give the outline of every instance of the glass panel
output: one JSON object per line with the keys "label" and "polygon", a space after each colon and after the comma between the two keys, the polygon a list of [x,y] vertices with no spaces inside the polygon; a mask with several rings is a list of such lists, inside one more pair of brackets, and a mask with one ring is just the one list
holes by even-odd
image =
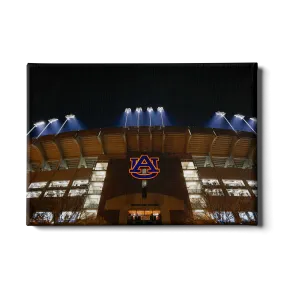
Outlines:
{"label": "glass panel", "polygon": [[66,180],[62,181],[53,181],[49,184],[49,188],[54,187],[67,187],[70,181],[69,180]]}
{"label": "glass panel", "polygon": [[257,181],[251,180],[247,180],[248,185],[251,187],[257,187]]}
{"label": "glass panel", "polygon": [[97,216],[97,212],[99,211],[95,210],[84,210],[86,211],[82,211],[80,217],[81,220],[90,219],[95,219]]}
{"label": "glass panel", "polygon": [[212,186],[220,185],[218,180],[216,179],[202,179],[202,181],[203,185]]}
{"label": "glass panel", "polygon": [[88,179],[86,180],[74,180],[72,184],[72,186],[78,187],[81,186],[86,186],[88,184],[89,180]]}
{"label": "glass panel", "polygon": [[31,191],[26,193],[26,198],[38,198],[41,194],[43,192],[39,191]]}
{"label": "glass panel", "polygon": [[95,208],[97,209],[99,205],[100,199],[101,196],[99,195],[87,195],[86,202],[85,200],[84,208]]}
{"label": "glass panel", "polygon": [[46,186],[47,182],[33,182],[35,183],[31,183],[29,187],[30,189],[39,188],[44,188]]}
{"label": "glass panel", "polygon": [[98,162],[95,167],[95,170],[107,170],[108,164],[107,162]]}
{"label": "glass panel", "polygon": [[193,216],[194,220],[209,220],[213,219],[213,215],[207,211],[203,210],[193,210]]}
{"label": "glass panel", "polygon": [[245,186],[242,180],[234,180],[224,179],[222,180],[225,185],[227,186],[234,187],[241,186]]}
{"label": "glass panel", "polygon": [[222,190],[223,189],[205,189],[205,193],[206,193],[210,196],[224,196],[224,194]]}
{"label": "glass panel", "polygon": [[197,170],[184,170],[183,172],[185,180],[198,180],[199,178]]}
{"label": "glass panel", "polygon": [[227,212],[221,211],[223,212],[214,212],[213,215],[216,220],[220,223],[234,223],[235,221],[235,220],[234,216],[232,212]]}
{"label": "glass panel", "polygon": [[257,198],[258,194],[257,189],[253,189],[252,191]]}
{"label": "glass panel", "polygon": [[76,221],[78,218],[80,213],[79,212],[65,211],[67,212],[62,212],[59,217],[58,222],[61,223],[65,222],[72,223],[76,222]]}
{"label": "glass panel", "polygon": [[44,195],[44,197],[49,197],[47,198],[56,197],[63,197],[65,192],[65,190],[48,190],[50,191],[46,191]]}
{"label": "glass panel", "polygon": [[246,189],[227,189],[227,191],[230,197],[231,196],[251,196],[248,190]]}
{"label": "glass panel", "polygon": [[189,197],[192,209],[193,208],[206,208],[206,202],[204,198],[200,195],[189,195]]}
{"label": "glass panel", "polygon": [[182,169],[186,169],[184,170],[189,169],[196,169],[196,168],[193,162],[191,161],[182,161],[182,163],[181,161]]}
{"label": "glass panel", "polygon": [[32,217],[31,222],[36,223],[52,223],[53,217],[53,213],[51,212],[35,212]]}
{"label": "glass panel", "polygon": [[72,197],[77,196],[81,196],[85,194],[87,194],[87,190],[85,189],[73,189],[69,191],[68,196]]}

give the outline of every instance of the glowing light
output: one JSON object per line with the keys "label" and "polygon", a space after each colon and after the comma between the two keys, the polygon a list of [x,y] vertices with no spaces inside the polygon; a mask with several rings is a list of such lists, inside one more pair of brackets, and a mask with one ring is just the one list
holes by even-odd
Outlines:
{"label": "glowing light", "polygon": [[149,114],[150,126],[151,128],[151,112],[153,112],[153,108],[151,107],[147,107],[147,111]]}
{"label": "glowing light", "polygon": [[140,113],[141,111],[142,113],[142,108],[141,107],[137,107],[136,110],[136,112]]}
{"label": "glowing light", "polygon": [[255,122],[257,122],[257,118],[253,117],[252,117],[249,119]]}
{"label": "glowing light", "polygon": [[66,115],[65,118],[68,120],[76,117],[75,116],[74,114],[68,114],[70,115]]}
{"label": "glowing light", "polygon": [[240,114],[235,114],[234,116],[242,120],[243,120],[245,116]]}
{"label": "glowing light", "polygon": [[54,122],[55,122],[59,119],[56,118],[52,118],[54,119],[49,119],[48,122],[49,122],[46,126],[40,133],[37,137],[38,139],[40,137],[42,133],[46,130],[48,126]]}
{"label": "glowing light", "polygon": [[131,110],[130,108],[126,108],[125,111],[126,114],[128,114],[132,111]]}
{"label": "glowing light", "polygon": [[153,111],[153,108],[151,107],[147,107],[147,110],[149,113]]}
{"label": "glowing light", "polygon": [[164,108],[162,107],[158,107],[157,109],[161,114],[163,112]]}
{"label": "glowing light", "polygon": [[163,118],[162,114],[164,110],[164,108],[162,107],[158,107],[157,109],[161,116],[162,126],[163,128],[164,126]]}
{"label": "glowing light", "polygon": [[47,120],[51,123],[58,121],[58,119],[57,118],[54,118]]}
{"label": "glowing light", "polygon": [[45,122],[44,121],[40,121],[35,123],[34,124],[34,125],[27,134],[28,135],[37,127],[45,124]]}
{"label": "glowing light", "polygon": [[218,111],[217,110],[216,115],[224,117],[226,114],[225,112]]}
{"label": "glowing light", "polygon": [[139,129],[139,115],[142,111],[142,108],[141,107],[137,107],[136,109],[137,115],[137,126]]}

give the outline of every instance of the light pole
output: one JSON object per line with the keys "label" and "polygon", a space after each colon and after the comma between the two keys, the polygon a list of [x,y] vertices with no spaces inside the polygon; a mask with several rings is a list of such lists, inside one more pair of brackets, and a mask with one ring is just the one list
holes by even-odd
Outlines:
{"label": "light pole", "polygon": [[56,134],[57,135],[58,135],[68,120],[73,119],[71,118],[75,118],[75,115],[71,114],[65,116],[66,120],[65,121],[59,130]]}
{"label": "light pole", "polygon": [[[251,130],[256,134],[257,134],[255,131],[248,123],[244,118],[246,116],[239,114],[235,114],[234,116],[244,121]],[[249,118],[252,120],[256,122],[256,118]]]}
{"label": "light pole", "polygon": [[37,127],[45,124],[45,122],[44,121],[41,121],[34,123],[34,125],[31,130],[27,133],[27,136],[31,133],[33,129]]}
{"label": "light pole", "polygon": [[138,116],[137,117],[137,126],[139,129],[139,115],[142,111],[142,108],[141,107],[137,107],[136,110]]}
{"label": "light pole", "polygon": [[125,129],[127,124],[127,119],[129,114],[131,111],[131,109],[130,108],[126,108],[125,111],[126,115],[125,126]]}
{"label": "light pole", "polygon": [[37,137],[37,140],[41,135],[45,130],[46,130],[49,125],[58,120],[57,118],[52,118],[54,119],[49,119],[48,122],[49,122],[46,126]]}
{"label": "light pole", "polygon": [[225,116],[227,114],[225,112],[217,111],[216,114],[217,115],[224,118],[229,125],[232,129],[232,130],[236,132],[236,131],[230,123]]}
{"label": "light pole", "polygon": [[163,117],[162,114],[164,110],[163,107],[159,107],[157,108],[158,112],[160,112],[162,124],[162,127],[164,127]]}
{"label": "light pole", "polygon": [[151,113],[153,110],[153,108],[152,107],[148,107],[147,110],[149,114],[150,126],[151,128]]}

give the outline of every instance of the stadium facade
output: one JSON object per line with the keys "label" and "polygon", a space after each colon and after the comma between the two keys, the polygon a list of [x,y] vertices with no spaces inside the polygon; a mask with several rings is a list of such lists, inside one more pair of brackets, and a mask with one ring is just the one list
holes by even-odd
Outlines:
{"label": "stadium facade", "polygon": [[[107,128],[64,133],[57,135],[49,135],[28,140],[27,205],[27,225],[84,225],[107,224],[257,224],[257,175],[256,171],[257,157],[257,145],[256,136],[252,133],[218,129],[202,129],[187,127],[131,127],[127,128]],[[139,160],[142,156],[147,158],[138,166]]]}

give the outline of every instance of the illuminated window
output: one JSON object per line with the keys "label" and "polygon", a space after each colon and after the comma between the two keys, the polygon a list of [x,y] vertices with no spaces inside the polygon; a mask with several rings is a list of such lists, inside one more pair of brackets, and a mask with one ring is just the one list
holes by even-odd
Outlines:
{"label": "illuminated window", "polygon": [[35,212],[33,215],[32,219],[31,220],[32,223],[47,224],[53,223],[53,213],[51,212]]}
{"label": "illuminated window", "polygon": [[76,221],[78,218],[80,214],[80,212],[65,211],[61,213],[59,219],[58,217],[58,222],[61,223],[72,223],[76,222]]}
{"label": "illuminated window", "polygon": [[203,196],[201,195],[189,195],[189,197],[191,205],[192,208],[196,208],[197,209],[202,208],[206,208],[206,202]]}
{"label": "illuminated window", "polygon": [[252,189],[252,191],[257,198],[258,194],[257,189]]}
{"label": "illuminated window", "polygon": [[201,189],[202,185],[201,185],[200,181],[187,181],[186,184],[186,188],[187,186],[188,193],[201,193]]}
{"label": "illuminated window", "polygon": [[31,183],[29,187],[30,189],[39,188],[44,188],[46,186],[47,182],[33,182],[35,183]]}
{"label": "illuminated window", "polygon": [[49,184],[49,188],[54,187],[67,187],[70,181],[69,180],[66,180],[62,181],[53,181]]}
{"label": "illuminated window", "polygon": [[198,180],[199,178],[197,170],[184,170],[183,172],[185,180],[187,181],[190,180]]}
{"label": "illuminated window", "polygon": [[252,212],[239,212],[239,216],[242,222],[250,222],[254,221],[252,222],[256,221],[255,218],[254,213]]}
{"label": "illuminated window", "polygon": [[65,190],[49,190],[45,192],[44,197],[52,198],[55,197],[63,197],[65,192]]}
{"label": "illuminated window", "polygon": [[87,186],[89,181],[88,179],[84,180],[74,180],[72,184],[72,186],[78,187],[83,186]]}
{"label": "illuminated window", "polygon": [[108,164],[107,162],[98,162],[95,167],[94,170],[107,170]]}
{"label": "illuminated window", "polygon": [[257,187],[257,181],[253,180],[247,180],[248,185],[251,187]]}
{"label": "illuminated window", "polygon": [[213,215],[207,211],[203,210],[193,210],[193,216],[194,220],[211,220],[213,219]]}
{"label": "illuminated window", "polygon": [[68,196],[73,197],[77,196],[81,196],[87,194],[87,190],[85,189],[73,189],[69,191]]}
{"label": "illuminated window", "polygon": [[245,186],[242,180],[234,180],[224,179],[222,180],[225,185],[225,186],[236,187]]}
{"label": "illuminated window", "polygon": [[235,219],[233,213],[228,211],[227,212],[223,211],[221,212],[215,212],[214,211],[213,216],[217,221],[218,222],[222,224],[225,223],[234,223],[235,221]]}
{"label": "illuminated window", "polygon": [[202,179],[202,184],[208,186],[213,186],[220,185],[218,180],[216,179]]}
{"label": "illuminated window", "polygon": [[86,211],[82,211],[80,216],[80,220],[93,219],[95,219],[97,216],[97,212],[99,211],[95,210],[84,210]]}
{"label": "illuminated window", "polygon": [[205,193],[206,193],[210,196],[224,196],[224,194],[222,190],[223,189],[205,189]]}
{"label": "illuminated window", "polygon": [[26,198],[38,198],[41,194],[43,192],[39,191],[31,191],[26,193]]}
{"label": "illuminated window", "polygon": [[230,197],[231,196],[251,196],[248,190],[246,189],[227,189],[227,191]]}
{"label": "illuminated window", "polygon": [[103,182],[105,179],[106,175],[106,171],[93,171],[92,177],[91,180],[94,181],[99,181]]}
{"label": "illuminated window", "polygon": [[99,205],[100,199],[101,196],[99,195],[87,195],[86,202],[85,200],[84,208],[93,208],[97,209]]}
{"label": "illuminated window", "polygon": [[183,161],[181,162],[182,168],[183,170],[192,169],[196,169],[196,168],[193,162],[191,161]]}
{"label": "illuminated window", "polygon": [[100,195],[102,192],[103,186],[103,182],[91,182],[89,185],[89,189],[88,194],[96,194]]}

